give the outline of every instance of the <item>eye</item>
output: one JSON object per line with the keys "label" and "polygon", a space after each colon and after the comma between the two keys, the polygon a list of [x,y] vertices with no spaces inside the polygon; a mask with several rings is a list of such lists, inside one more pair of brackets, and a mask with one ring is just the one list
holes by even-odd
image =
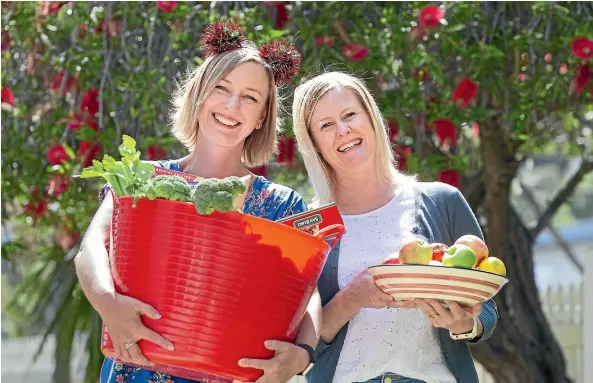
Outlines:
{"label": "eye", "polygon": [[321,129],[327,128],[327,127],[331,126],[332,122],[328,122],[324,123],[321,127]]}
{"label": "eye", "polygon": [[255,97],[248,95],[246,95],[243,97],[253,102],[257,103],[258,101]]}
{"label": "eye", "polygon": [[356,115],[356,113],[354,112],[351,112],[347,113],[344,117],[344,119],[350,119]]}
{"label": "eye", "polygon": [[227,93],[229,92],[228,88],[224,87],[226,86],[221,85],[217,85],[215,88],[224,92],[228,92]]}

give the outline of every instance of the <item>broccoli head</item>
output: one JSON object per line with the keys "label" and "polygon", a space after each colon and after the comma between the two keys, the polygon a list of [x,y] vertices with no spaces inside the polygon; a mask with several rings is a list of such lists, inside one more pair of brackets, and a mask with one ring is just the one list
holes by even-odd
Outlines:
{"label": "broccoli head", "polygon": [[233,176],[222,179],[210,178],[201,180],[193,191],[193,198],[197,213],[206,215],[210,214],[214,211],[225,212],[236,210],[233,205],[234,200],[246,191],[246,186],[244,181],[238,177]]}
{"label": "broccoli head", "polygon": [[178,176],[160,175],[149,180],[144,189],[143,192],[146,198],[151,199],[165,199],[179,201],[192,202],[190,185],[188,183],[184,178]]}

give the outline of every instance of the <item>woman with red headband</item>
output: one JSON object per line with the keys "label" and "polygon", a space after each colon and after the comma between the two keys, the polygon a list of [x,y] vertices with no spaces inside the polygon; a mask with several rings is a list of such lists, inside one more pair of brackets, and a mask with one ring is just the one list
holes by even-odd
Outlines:
{"label": "woman with red headband", "polygon": [[[292,46],[284,42],[271,42],[258,48],[245,39],[240,28],[231,22],[218,22],[206,28],[201,43],[207,57],[202,65],[190,74],[174,95],[174,106],[171,121],[173,135],[188,148],[189,154],[184,158],[157,162],[155,165],[205,178],[220,178],[235,176],[251,178],[248,190],[242,201],[244,213],[275,220],[307,210],[304,201],[295,191],[251,173],[248,169],[265,164],[276,151],[278,126],[277,112],[279,100],[277,86],[290,81],[299,70],[300,55]],[[141,339],[146,339],[170,350],[174,348],[172,342],[143,325],[140,315],[157,319],[161,316],[154,308],[131,297],[118,294],[115,290],[104,245],[106,232],[111,221],[113,206],[111,195],[104,186],[101,195],[101,204],[87,231],[75,263],[83,291],[102,319],[115,347],[116,359],[105,358],[100,379],[100,383],[187,383],[192,381],[149,370],[152,363],[143,356],[137,343]],[[271,360],[240,360],[240,366],[263,369],[264,373],[257,383],[284,383],[310,366],[312,350],[318,342],[320,303],[319,297],[316,292],[310,302],[294,344],[273,340],[266,341],[266,347],[276,353]],[[130,366],[125,364],[144,365],[147,369]]]}

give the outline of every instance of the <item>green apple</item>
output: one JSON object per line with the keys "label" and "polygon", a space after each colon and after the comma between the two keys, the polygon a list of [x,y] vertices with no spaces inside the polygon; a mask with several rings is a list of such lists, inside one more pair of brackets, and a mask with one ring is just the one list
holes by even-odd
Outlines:
{"label": "green apple", "polygon": [[442,260],[443,266],[449,266],[465,268],[469,269],[473,268],[476,263],[477,259],[476,253],[472,250],[469,246],[461,244],[455,244],[448,249],[443,256]]}
{"label": "green apple", "polygon": [[428,265],[432,258],[432,250],[431,245],[421,240],[414,240],[405,243],[399,250],[399,257],[400,263],[405,264],[413,264]]}

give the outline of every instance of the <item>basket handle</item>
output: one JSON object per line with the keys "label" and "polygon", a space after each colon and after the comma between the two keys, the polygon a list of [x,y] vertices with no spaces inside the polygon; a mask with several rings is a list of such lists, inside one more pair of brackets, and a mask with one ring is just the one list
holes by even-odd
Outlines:
{"label": "basket handle", "polygon": [[316,237],[321,238],[325,240],[327,237],[335,235],[332,242],[329,246],[333,248],[340,239],[344,233],[345,229],[344,225],[340,224],[335,224],[326,227],[322,229],[315,234]]}

